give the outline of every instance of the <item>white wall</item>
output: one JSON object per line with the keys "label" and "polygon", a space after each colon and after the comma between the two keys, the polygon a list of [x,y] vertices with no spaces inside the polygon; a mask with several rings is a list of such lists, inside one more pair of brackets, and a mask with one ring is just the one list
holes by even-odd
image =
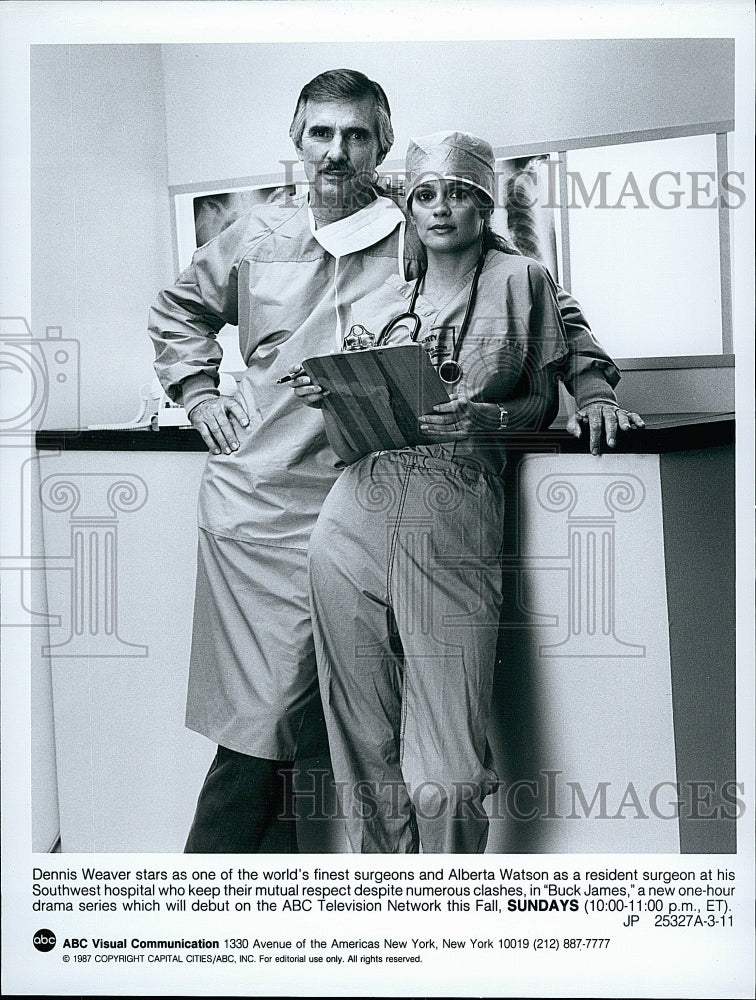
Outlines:
{"label": "white wall", "polygon": [[[173,278],[166,158],[164,91],[159,46],[89,46],[33,46],[31,54],[32,146],[32,325],[35,336],[44,338],[45,326],[62,326],[64,337],[78,339],[81,359],[80,410],[82,424],[128,420],[137,412],[139,386],[151,375],[152,349],[146,334],[147,310],[156,292]],[[77,423],[73,402],[65,413],[66,427]]]}
{"label": "white wall", "polygon": [[[727,39],[577,41],[339,44],[33,46],[31,62],[32,138],[32,323],[35,336],[43,337],[46,326],[62,326],[64,336],[78,339],[81,353],[80,410],[81,424],[128,420],[136,412],[139,386],[151,373],[152,349],[146,334],[147,309],[157,290],[174,279],[168,186],[275,172],[279,160],[294,157],[288,130],[297,94],[306,81],[326,68],[354,65],[382,83],[390,99],[396,131],[395,153],[400,159],[411,136],[453,125],[480,132],[496,146],[731,118],[733,114],[733,46]],[[66,424],[77,423],[76,406],[65,402]]]}
{"label": "white wall", "polygon": [[287,134],[297,96],[303,85],[320,71],[341,66],[359,69],[382,84],[390,102],[395,132],[394,158],[402,159],[410,137],[452,126],[480,134],[499,146],[733,118],[733,43],[725,39],[677,39],[477,42],[433,42],[225,45],[163,45],[169,182],[173,185],[275,172],[280,158],[292,159],[294,152]]}

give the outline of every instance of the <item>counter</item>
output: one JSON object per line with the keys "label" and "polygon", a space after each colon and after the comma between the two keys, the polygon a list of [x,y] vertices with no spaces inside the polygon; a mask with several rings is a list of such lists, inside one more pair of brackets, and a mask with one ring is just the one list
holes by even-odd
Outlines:
{"label": "counter", "polygon": [[[734,419],[732,414],[649,416],[647,430],[621,437],[617,448],[599,458],[586,454],[587,443],[556,430],[516,441],[508,475],[508,533],[503,562],[507,594],[501,622],[490,741],[503,787],[491,799],[491,852],[733,852],[736,826],[728,816],[726,781],[734,781]],[[61,849],[69,851],[181,851],[200,785],[215,748],[183,726],[195,565],[195,508],[205,446],[194,430],[38,431],[33,490],[44,550],[45,626],[36,632],[34,671],[50,678]],[[304,851],[343,850],[339,824],[301,821],[300,832]],[[298,778],[302,813],[313,800],[328,802],[326,761]],[[45,720],[44,706],[35,706],[35,719]]]}
{"label": "counter", "polygon": [[[734,442],[734,412],[718,413],[657,414],[645,415],[646,428],[643,433],[621,436],[614,451],[618,453],[659,453],[672,450],[682,450],[727,444]],[[198,432],[191,428],[166,427],[157,431],[146,429],[124,430],[41,430],[36,433],[36,447],[40,450],[54,449],[91,451],[206,451],[206,447]],[[562,428],[558,427],[538,434],[512,434],[514,445],[517,449],[558,450],[562,453],[585,453],[585,438],[576,439]]]}

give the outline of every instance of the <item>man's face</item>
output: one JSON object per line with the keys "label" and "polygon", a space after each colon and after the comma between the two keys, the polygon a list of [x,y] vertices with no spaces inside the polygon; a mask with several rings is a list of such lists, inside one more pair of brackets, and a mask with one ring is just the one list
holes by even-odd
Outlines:
{"label": "man's face", "polygon": [[308,101],[306,108],[305,126],[298,151],[315,201],[330,208],[344,209],[349,214],[366,205],[373,198],[370,183],[379,159],[379,145],[374,101],[370,97],[359,101]]}

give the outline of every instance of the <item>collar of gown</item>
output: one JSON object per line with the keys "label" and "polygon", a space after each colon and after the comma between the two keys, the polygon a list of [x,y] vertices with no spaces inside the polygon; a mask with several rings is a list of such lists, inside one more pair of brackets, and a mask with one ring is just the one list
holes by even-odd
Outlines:
{"label": "collar of gown", "polygon": [[[316,241],[329,253],[337,258],[366,249],[385,238],[400,225],[404,232],[405,217],[398,207],[390,198],[378,197],[366,207],[338,221],[316,228],[312,210],[308,203],[308,215],[311,232]],[[403,255],[403,240],[400,238],[400,255]]]}

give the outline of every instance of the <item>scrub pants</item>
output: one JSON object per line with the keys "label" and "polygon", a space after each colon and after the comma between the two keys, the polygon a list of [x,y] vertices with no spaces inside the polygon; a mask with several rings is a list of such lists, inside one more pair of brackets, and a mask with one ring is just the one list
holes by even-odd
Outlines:
{"label": "scrub pants", "polygon": [[421,843],[423,853],[483,853],[489,825],[482,800],[496,786],[486,734],[490,708],[502,585],[500,556],[503,539],[504,492],[500,479],[477,468],[407,449],[370,455],[346,469],[326,499],[310,542],[310,586],[319,677],[334,770],[351,850],[360,853],[417,853]]}

